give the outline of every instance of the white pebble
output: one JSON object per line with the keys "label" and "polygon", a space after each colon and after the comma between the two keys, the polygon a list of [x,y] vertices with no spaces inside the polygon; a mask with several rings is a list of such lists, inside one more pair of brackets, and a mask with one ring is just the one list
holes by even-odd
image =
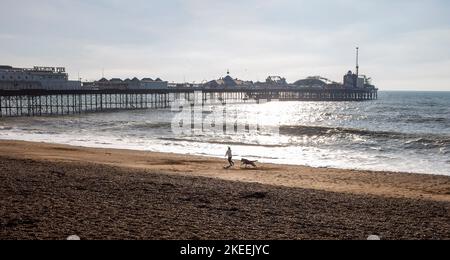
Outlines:
{"label": "white pebble", "polygon": [[371,235],[366,239],[369,241],[378,241],[382,239],[378,236],[376,235]]}
{"label": "white pebble", "polygon": [[80,237],[76,235],[71,235],[73,236],[70,236],[66,239],[69,241],[79,241],[82,239]]}

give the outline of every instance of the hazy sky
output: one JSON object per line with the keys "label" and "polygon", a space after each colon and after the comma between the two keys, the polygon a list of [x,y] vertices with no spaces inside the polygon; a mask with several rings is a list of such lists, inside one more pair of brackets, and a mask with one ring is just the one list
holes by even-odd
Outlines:
{"label": "hazy sky", "polygon": [[450,90],[450,0],[324,0],[309,1],[295,0],[110,0],[0,0],[0,64],[19,66],[45,65],[65,66],[73,79],[80,73],[83,79],[100,79],[103,68],[107,77],[159,77],[171,81],[202,81],[222,77],[229,68],[233,76],[249,80],[263,80],[269,75],[282,75],[291,82],[312,75],[321,75],[341,82],[343,73],[355,67],[354,48],[358,45],[361,49],[361,73],[371,76],[378,87],[385,90]]}

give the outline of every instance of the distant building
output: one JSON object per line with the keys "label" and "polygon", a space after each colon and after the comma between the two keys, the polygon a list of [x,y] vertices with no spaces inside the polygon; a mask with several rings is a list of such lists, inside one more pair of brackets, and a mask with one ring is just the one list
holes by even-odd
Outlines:
{"label": "distant building", "polygon": [[346,88],[351,88],[355,87],[357,83],[356,84],[357,79],[357,75],[352,73],[352,71],[349,71],[344,77],[343,83]]}
{"label": "distant building", "polygon": [[351,71],[350,71],[344,76],[344,80],[343,84],[344,88],[374,88],[376,87],[372,85],[369,78],[365,77],[367,76],[360,75],[359,70],[360,69],[359,62],[359,47],[357,47],[356,50],[356,74]]}
{"label": "distant building", "polygon": [[68,79],[68,75],[63,67],[40,67],[36,66],[32,68],[15,68],[11,66],[0,66],[0,90],[22,90],[33,89],[56,90],[76,90],[81,88],[81,81],[71,81]]}
{"label": "distant building", "polygon": [[128,83],[118,78],[114,78],[110,80],[106,79],[107,78],[103,78],[98,81],[94,82],[93,86],[98,89],[107,89],[124,90],[128,88]]}
{"label": "distant building", "polygon": [[168,89],[168,82],[162,80],[158,78],[154,80],[150,78],[145,78],[140,80],[136,77],[132,79],[127,79],[123,80],[119,78],[114,78],[110,80],[103,78],[98,81],[94,82],[91,84],[85,85],[92,88],[99,89],[113,89],[117,90],[136,89]]}
{"label": "distant building", "polygon": [[224,88],[243,87],[252,85],[252,82],[248,82],[241,80],[237,79],[233,79],[230,75],[230,73],[228,72],[226,77],[211,81],[204,84],[204,87],[211,88]]}
{"label": "distant building", "polygon": [[279,76],[270,76],[266,79],[266,83],[268,84],[272,84],[274,85],[283,86],[288,85],[286,80],[287,79]]}
{"label": "distant building", "polygon": [[140,84],[140,88],[143,89],[167,89],[168,87],[168,82],[166,81],[164,81],[159,78],[155,79],[157,80],[153,80],[150,78],[145,78],[141,80]]}
{"label": "distant building", "polygon": [[372,87],[369,83],[365,76],[362,76],[362,77],[356,74],[352,73],[352,71],[349,71],[344,77],[344,88],[363,88]]}
{"label": "distant building", "polygon": [[325,88],[327,85],[327,83],[318,77],[308,77],[308,78],[296,81],[294,84],[297,87],[301,87],[318,88]]}

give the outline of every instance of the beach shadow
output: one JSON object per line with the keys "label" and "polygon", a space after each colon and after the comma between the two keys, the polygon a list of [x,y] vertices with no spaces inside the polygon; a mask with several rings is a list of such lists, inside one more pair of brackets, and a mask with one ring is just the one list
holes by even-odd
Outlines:
{"label": "beach shadow", "polygon": [[52,150],[61,151],[71,152],[80,151],[79,149],[71,148],[58,147],[54,147],[53,149],[52,147]]}
{"label": "beach shadow", "polygon": [[256,171],[263,170],[263,168],[248,168],[243,167],[239,168],[239,170],[248,171]]}

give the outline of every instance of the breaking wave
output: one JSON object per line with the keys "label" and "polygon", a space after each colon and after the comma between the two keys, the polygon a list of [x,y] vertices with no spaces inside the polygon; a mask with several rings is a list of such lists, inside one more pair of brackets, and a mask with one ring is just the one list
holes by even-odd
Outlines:
{"label": "breaking wave", "polygon": [[432,135],[428,134],[426,135],[395,132],[373,131],[361,129],[344,128],[334,127],[310,126],[282,126],[280,129],[280,134],[284,135],[293,136],[320,137],[344,137],[350,135],[375,139],[379,142],[382,138],[385,141],[398,141],[403,144],[403,148],[410,149],[425,149],[446,148],[450,149],[450,136],[438,135]]}
{"label": "breaking wave", "polygon": [[158,138],[159,140],[177,142],[183,142],[200,143],[204,143],[215,144],[231,146],[248,146],[253,147],[251,146],[258,147],[270,147],[274,148],[281,147],[287,147],[288,145],[277,144],[277,145],[266,144],[254,143],[250,141],[246,142],[233,141],[219,140],[199,140],[184,138],[167,138],[161,137],[163,138]]}

